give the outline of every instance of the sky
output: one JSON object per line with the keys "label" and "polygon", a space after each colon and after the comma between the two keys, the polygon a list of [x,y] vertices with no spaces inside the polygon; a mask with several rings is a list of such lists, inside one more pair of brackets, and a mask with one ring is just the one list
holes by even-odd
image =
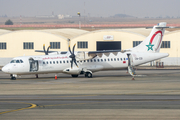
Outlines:
{"label": "sky", "polygon": [[80,12],[82,16],[101,17],[107,17],[112,16],[116,14],[125,14],[140,18],[143,17],[157,17],[161,16],[164,17],[168,16],[173,17],[180,17],[180,0],[0,0],[0,16],[5,15],[9,17],[18,16],[22,16],[31,17],[41,15],[52,15],[53,11],[55,15],[62,14],[66,14],[74,16],[78,15],[77,14],[77,12]]}

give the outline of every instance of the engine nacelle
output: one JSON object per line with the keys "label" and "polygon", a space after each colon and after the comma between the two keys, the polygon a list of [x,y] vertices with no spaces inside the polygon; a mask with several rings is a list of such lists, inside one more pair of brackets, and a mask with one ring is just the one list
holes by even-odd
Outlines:
{"label": "engine nacelle", "polygon": [[67,74],[78,75],[81,73],[82,69],[80,68],[67,68],[62,71]]}

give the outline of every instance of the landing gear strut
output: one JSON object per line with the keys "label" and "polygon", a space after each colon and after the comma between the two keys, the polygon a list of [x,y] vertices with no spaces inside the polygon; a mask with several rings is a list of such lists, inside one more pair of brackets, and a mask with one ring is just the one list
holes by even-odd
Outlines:
{"label": "landing gear strut", "polygon": [[36,78],[38,78],[38,74],[35,74]]}

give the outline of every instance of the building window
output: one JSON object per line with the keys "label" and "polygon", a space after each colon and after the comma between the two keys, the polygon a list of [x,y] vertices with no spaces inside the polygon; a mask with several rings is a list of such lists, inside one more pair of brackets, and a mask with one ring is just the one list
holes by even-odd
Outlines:
{"label": "building window", "polygon": [[6,49],[6,44],[7,43],[4,42],[0,43],[0,49]]}
{"label": "building window", "polygon": [[88,42],[84,41],[80,41],[82,42],[78,42],[78,48],[88,48]]}
{"label": "building window", "polygon": [[170,41],[162,41],[161,48],[170,48]]}
{"label": "building window", "polygon": [[23,49],[34,49],[34,43],[32,42],[23,42]]}
{"label": "building window", "polygon": [[60,42],[50,42],[50,46],[51,44],[50,49],[60,49]]}
{"label": "building window", "polygon": [[133,47],[135,47],[141,43],[143,41],[133,41]]}

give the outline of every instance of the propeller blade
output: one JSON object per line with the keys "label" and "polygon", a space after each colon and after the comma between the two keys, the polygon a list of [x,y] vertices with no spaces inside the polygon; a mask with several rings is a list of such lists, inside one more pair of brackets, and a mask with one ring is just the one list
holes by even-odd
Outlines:
{"label": "propeller blade", "polygon": [[69,47],[69,52],[72,54],[70,47],[70,44]]}
{"label": "propeller blade", "polygon": [[73,66],[73,60],[71,60],[71,69]]}
{"label": "propeller blade", "polygon": [[75,57],[74,50],[76,45],[75,43],[71,52],[70,45],[69,46],[69,52],[72,54],[69,56],[72,60],[71,61],[71,68],[73,68],[73,61],[77,67],[78,67]]}
{"label": "propeller blade", "polygon": [[49,48],[52,46],[50,44],[49,47],[48,46],[46,53],[47,51],[47,56],[49,52]]}
{"label": "propeller blade", "polygon": [[45,44],[43,44],[43,49],[45,53],[46,56],[47,54],[45,48]]}
{"label": "propeller blade", "polygon": [[78,68],[78,66],[77,63],[75,58],[74,57],[74,62]]}
{"label": "propeller blade", "polygon": [[73,49],[73,53],[74,55],[74,51],[76,44],[74,44]]}

